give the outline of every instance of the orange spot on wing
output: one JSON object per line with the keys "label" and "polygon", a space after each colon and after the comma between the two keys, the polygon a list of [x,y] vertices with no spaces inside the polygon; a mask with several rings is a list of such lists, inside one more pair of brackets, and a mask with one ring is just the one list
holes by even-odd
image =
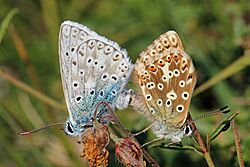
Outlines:
{"label": "orange spot on wing", "polygon": [[154,65],[150,65],[148,68],[148,70],[153,71],[151,72],[155,72],[157,70],[155,66]]}

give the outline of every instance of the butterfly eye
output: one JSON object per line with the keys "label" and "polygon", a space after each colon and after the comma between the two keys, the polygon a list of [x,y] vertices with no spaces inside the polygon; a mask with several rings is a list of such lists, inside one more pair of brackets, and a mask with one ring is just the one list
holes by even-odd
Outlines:
{"label": "butterfly eye", "polygon": [[67,123],[66,128],[69,133],[74,134],[74,131],[70,123]]}
{"label": "butterfly eye", "polygon": [[192,130],[190,126],[188,125],[186,125],[184,129],[184,132],[186,136],[190,136],[192,134]]}

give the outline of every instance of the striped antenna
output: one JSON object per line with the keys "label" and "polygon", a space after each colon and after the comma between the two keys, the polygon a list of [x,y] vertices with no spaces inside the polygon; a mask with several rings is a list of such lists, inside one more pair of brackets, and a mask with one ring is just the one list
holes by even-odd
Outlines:
{"label": "striped antenna", "polygon": [[226,113],[230,112],[230,109],[228,109],[228,106],[225,106],[219,109],[214,110],[214,111],[203,114],[200,115],[193,119],[194,123],[195,122],[201,119],[207,118],[213,116],[222,114],[226,114]]}
{"label": "striped antenna", "polygon": [[23,136],[31,135],[32,134],[40,131],[45,129],[50,128],[53,126],[58,125],[63,125],[66,123],[53,123],[46,125],[40,128],[29,131],[19,132],[18,135]]}

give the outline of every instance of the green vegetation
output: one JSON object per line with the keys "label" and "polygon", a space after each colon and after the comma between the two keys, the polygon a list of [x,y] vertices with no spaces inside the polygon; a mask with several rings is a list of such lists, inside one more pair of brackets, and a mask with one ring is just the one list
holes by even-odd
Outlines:
{"label": "green vegetation", "polygon": [[[76,144],[77,139],[67,137],[58,126],[30,136],[18,136],[17,133],[24,129],[33,129],[52,122],[64,122],[68,115],[65,105],[59,70],[58,46],[57,42],[59,27],[63,20],[72,20],[84,24],[100,34],[117,42],[128,51],[130,57],[135,63],[139,53],[161,34],[173,28],[180,36],[187,53],[192,56],[198,75],[198,81],[190,107],[190,111],[193,117],[205,112],[228,105],[233,112],[240,112],[235,119],[241,140],[241,145],[245,166],[250,166],[250,122],[250,83],[250,4],[248,0],[230,1],[206,1],[136,0],[125,0],[121,1],[111,0],[96,1],[88,0],[81,1],[75,0],[63,0],[17,1],[0,0],[0,134],[0,148],[2,152],[0,158],[0,166],[16,167],[33,166],[39,167],[62,166],[87,166],[87,161],[80,157],[82,147]],[[155,147],[148,151],[159,164],[166,167],[175,166],[205,166],[206,162],[203,157],[188,148],[184,150],[172,150]],[[231,127],[211,142],[210,153],[216,166],[238,166],[237,154],[234,139],[233,131]],[[140,115],[131,109],[116,112],[123,123],[130,131],[135,133],[145,128],[148,124]],[[196,124],[205,142],[207,133],[215,135],[217,127],[224,128],[220,124],[226,117],[222,115],[199,120]],[[114,154],[114,145],[111,141],[109,145],[110,155],[110,166],[119,166]],[[149,132],[137,137],[141,144],[154,139],[154,135]],[[188,144],[192,143],[191,138],[184,138],[183,143]],[[131,81],[128,87],[135,87]]]}

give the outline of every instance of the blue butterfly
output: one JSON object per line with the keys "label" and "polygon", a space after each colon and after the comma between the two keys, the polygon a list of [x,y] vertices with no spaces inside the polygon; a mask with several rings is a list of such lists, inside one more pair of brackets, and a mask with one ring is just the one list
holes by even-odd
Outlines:
{"label": "blue butterfly", "polygon": [[122,109],[127,107],[130,99],[130,91],[125,89],[127,83],[133,69],[133,65],[128,57],[127,52],[118,45],[117,43],[99,35],[85,26],[75,22],[69,21],[64,21],[61,26],[59,36],[59,44],[60,66],[61,75],[66,102],[69,113],[69,117],[65,124],[65,133],[72,136],[78,136],[82,134],[87,127],[93,127],[94,116],[96,113],[96,119],[103,124],[106,124],[110,122],[108,115],[109,115],[108,107],[105,105],[98,107],[100,103],[107,103],[112,108]]}

